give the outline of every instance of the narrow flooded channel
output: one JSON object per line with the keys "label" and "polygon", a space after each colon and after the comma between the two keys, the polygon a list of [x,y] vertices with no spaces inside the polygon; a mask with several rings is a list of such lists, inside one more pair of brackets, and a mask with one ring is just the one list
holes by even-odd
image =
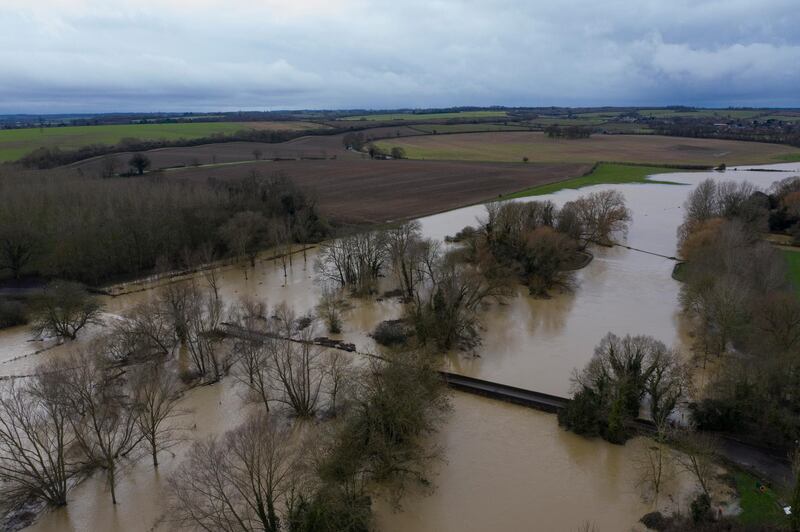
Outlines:
{"label": "narrow flooded channel", "polygon": [[[457,393],[453,398],[454,410],[439,437],[445,460],[438,466],[433,495],[411,494],[398,512],[384,503],[377,503],[377,529],[389,531],[422,530],[577,530],[585,522],[594,523],[599,531],[627,530],[652,507],[643,503],[634,487],[634,460],[643,440],[634,440],[622,447],[580,438],[558,429],[555,416]],[[672,346],[685,349],[686,331],[678,312],[678,283],[671,278],[673,260],[620,247],[593,249],[595,259],[575,276],[575,288],[548,299],[532,299],[523,291],[501,304],[492,304],[483,317],[482,343],[474,353],[451,353],[445,363],[451,371],[553,394],[568,395],[572,371],[588,362],[599,339],[607,332],[649,334]],[[171,456],[165,456],[157,473],[146,459],[130,467],[121,480],[118,491],[120,505],[112,506],[101,475],[88,479],[70,493],[68,507],[44,514],[29,530],[169,530],[162,516],[166,475],[176,467],[187,447],[183,445]],[[633,215],[627,245],[667,256],[675,255],[676,229],[682,218],[682,204],[693,185],[706,178],[749,181],[761,187],[793,174],[727,170],[722,172],[661,174],[658,179],[679,182],[685,185],[638,184],[608,185],[565,191],[532,199],[550,199],[560,204],[592,191],[612,188],[623,192]],[[254,270],[232,265],[219,270],[221,295],[230,304],[243,295],[274,305],[285,301],[301,313],[312,311],[321,293],[312,268],[316,253],[312,249],[304,262],[302,254],[295,255],[285,280],[280,261],[261,259]],[[188,391],[182,406],[192,409],[193,439],[236,427],[246,411],[231,378],[221,383]],[[27,329],[15,328],[0,332],[0,376],[30,374],[45,358],[59,356],[86,343],[97,332],[90,330],[74,343],[52,347],[45,343],[29,341]],[[346,314],[342,339],[355,343],[361,352],[378,349],[368,334],[381,320],[399,317],[403,307],[396,300],[359,299]],[[424,235],[440,239],[474,223],[485,209],[474,206],[421,219]],[[107,320],[156,294],[154,290],[144,290],[104,299]],[[671,491],[679,498],[687,494],[686,482],[677,482]],[[800,164],[774,165],[773,169],[800,170]]]}

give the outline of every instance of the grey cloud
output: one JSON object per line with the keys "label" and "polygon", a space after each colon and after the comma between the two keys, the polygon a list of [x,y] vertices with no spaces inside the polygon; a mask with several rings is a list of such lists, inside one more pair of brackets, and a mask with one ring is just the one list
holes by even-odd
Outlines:
{"label": "grey cloud", "polygon": [[228,0],[36,0],[6,0],[0,4],[0,112],[302,108],[476,105],[598,105],[605,104],[800,105],[800,37],[796,31],[800,15],[793,0],[657,0],[623,1],[425,0],[390,1],[368,0]]}

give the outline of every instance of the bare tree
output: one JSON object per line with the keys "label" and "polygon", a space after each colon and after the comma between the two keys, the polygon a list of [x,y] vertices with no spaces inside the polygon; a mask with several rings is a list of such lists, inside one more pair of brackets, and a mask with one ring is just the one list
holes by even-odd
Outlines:
{"label": "bare tree", "polygon": [[151,162],[148,157],[141,153],[136,153],[129,159],[129,166],[139,174],[137,175],[143,175],[146,170],[151,166]]}
{"label": "bare tree", "polygon": [[650,414],[660,434],[663,435],[668,423],[668,418],[673,412],[686,391],[690,381],[686,367],[681,362],[679,356],[675,351],[667,349],[656,349],[651,354],[647,364],[652,368],[645,384],[645,388],[650,400]]}
{"label": "bare tree", "polygon": [[387,259],[386,242],[386,233],[381,231],[375,231],[344,237],[323,245],[316,266],[318,271],[323,278],[348,288],[359,294],[369,293],[374,288],[374,284],[382,273]]}
{"label": "bare tree", "polygon": [[162,309],[161,313],[167,317],[176,337],[179,342],[186,342],[188,333],[189,323],[189,314],[192,309],[201,304],[202,292],[194,281],[185,282],[171,283],[161,290],[158,296],[158,303]]}
{"label": "bare tree", "polygon": [[419,264],[422,258],[422,241],[421,224],[417,221],[412,221],[388,230],[386,235],[388,254],[395,275],[405,296],[409,298],[413,297],[417,284],[421,279],[421,274]]}
{"label": "bare tree", "polygon": [[40,240],[32,230],[21,223],[3,220],[0,226],[0,270],[6,269],[10,270],[14,278],[18,279],[23,271],[34,259],[40,246]]}
{"label": "bare tree", "polygon": [[245,340],[237,343],[234,348],[234,354],[236,358],[234,376],[241,383],[245,385],[252,398],[261,403],[268,413],[272,399],[272,385],[271,380],[273,359],[273,355],[276,349],[275,344],[281,340],[269,338],[262,341],[255,341]]}
{"label": "bare tree", "polygon": [[767,296],[761,300],[757,306],[755,314],[757,328],[763,333],[769,346],[780,352],[787,352],[800,346],[800,302],[797,297],[787,293],[774,293]]}
{"label": "bare tree", "polygon": [[292,255],[292,235],[287,225],[278,220],[272,220],[270,223],[270,237],[272,242],[276,247],[277,252],[281,261],[285,283],[288,276],[288,272],[287,267],[291,265]]}
{"label": "bare tree", "polygon": [[333,334],[337,334],[341,333],[341,327],[342,323],[341,314],[346,304],[336,291],[331,288],[325,288],[316,307],[317,315],[325,324],[329,333]]}
{"label": "bare tree", "polygon": [[62,372],[65,393],[70,411],[70,423],[81,451],[90,464],[101,467],[105,471],[113,503],[117,504],[116,491],[117,476],[120,460],[132,451],[141,440],[137,423],[138,417],[125,390],[119,373],[113,374],[113,370],[107,369],[102,359],[101,353],[94,349],[74,356],[68,362],[68,370]]}
{"label": "bare tree", "polygon": [[112,155],[109,155],[102,158],[101,162],[101,166],[100,177],[107,178],[115,177],[118,172],[120,167],[120,163],[117,157]]}
{"label": "bare tree", "polygon": [[281,429],[264,413],[249,419],[240,427],[228,433],[222,438],[213,438],[195,443],[186,460],[168,481],[170,487],[169,514],[177,525],[182,527],[233,532],[256,530],[275,532],[281,529],[286,514],[290,513],[292,496],[304,481],[307,471],[302,459],[302,446],[294,441],[287,429]]}
{"label": "bare tree", "polygon": [[263,242],[263,236],[267,226],[267,221],[263,214],[259,212],[249,211],[243,211],[237,213],[220,228],[220,235],[224,238],[232,252],[239,257],[248,257],[250,262],[251,267],[255,267],[255,259],[260,248]]}
{"label": "bare tree", "polygon": [[[317,410],[325,376],[322,360],[323,350],[313,344],[313,324],[298,332],[300,336],[299,341],[292,341],[289,334],[274,344],[274,352],[272,366],[272,377],[273,387],[276,392],[275,399],[291,407],[295,415],[299,417],[312,417]],[[296,322],[293,312],[289,311],[283,319],[284,327],[291,328]]]}
{"label": "bare tree", "polygon": [[223,312],[222,302],[216,299],[210,294],[205,293],[195,287],[196,292],[188,299],[189,304],[186,308],[186,317],[187,333],[185,343],[195,374],[209,382],[216,382],[222,377],[224,369],[218,357],[217,348],[218,340],[217,329],[221,321]]}
{"label": "bare tree", "polygon": [[203,277],[214,295],[215,299],[219,300],[219,285],[220,283],[218,270],[213,264],[216,259],[216,257],[213,246],[209,243],[204,243],[198,250],[198,258],[201,264]]}
{"label": "bare tree", "polygon": [[83,286],[78,283],[63,281],[53,281],[45,288],[44,292],[35,298],[32,303],[32,331],[36,337],[51,335],[70,339],[74,339],[79,331],[88,324],[100,324],[99,317],[102,307],[86,290]]}
{"label": "bare tree", "polygon": [[580,235],[582,240],[586,243],[590,242],[602,245],[611,245],[615,242],[611,239],[614,234],[623,233],[627,230],[627,225],[631,218],[630,210],[626,208],[624,195],[620,191],[610,190],[595,192],[563,205],[562,211],[574,211],[575,215],[579,222],[581,228]]}
{"label": "bare tree", "polygon": [[148,301],[135,306],[120,319],[115,321],[112,326],[111,338],[114,358],[121,360],[126,360],[131,356],[142,358],[148,358],[154,355],[165,355],[170,353],[175,345],[176,339],[171,321],[166,309],[156,301]]}
{"label": "bare tree", "polygon": [[179,425],[179,419],[188,413],[178,408],[180,399],[180,387],[175,375],[158,363],[149,363],[131,369],[130,384],[132,396],[132,407],[136,413],[136,421],[139,430],[152,457],[154,467],[158,467],[158,452],[167,449],[181,440],[181,434],[184,428]]}
{"label": "bare tree", "polygon": [[78,472],[80,464],[69,451],[76,438],[69,421],[71,413],[61,394],[62,389],[60,373],[52,363],[40,367],[36,376],[20,386],[17,381],[10,381],[4,390],[0,391],[0,508],[8,510],[34,497],[53,506],[65,506],[70,479]]}
{"label": "bare tree", "polygon": [[427,286],[425,290],[417,290],[414,300],[408,309],[409,317],[415,327],[418,339],[423,343],[434,342],[439,349],[446,350],[460,344],[467,346],[474,344],[477,338],[478,310],[483,303],[491,298],[501,299],[508,294],[508,279],[484,276],[474,268],[434,253],[425,257],[424,268]]}
{"label": "bare tree", "polygon": [[662,490],[664,485],[673,475],[673,463],[669,448],[665,445],[659,442],[654,442],[641,449],[636,459],[637,478],[636,483],[641,490],[644,498],[653,502],[654,506],[658,504],[658,498]]}
{"label": "bare tree", "polygon": [[342,351],[333,349],[327,352],[324,357],[323,362],[324,370],[326,378],[326,390],[329,396],[329,410],[334,416],[343,407],[352,386],[356,374],[350,355]]}
{"label": "bare tree", "polygon": [[716,467],[713,460],[715,445],[714,440],[706,434],[688,431],[683,431],[678,436],[680,452],[676,453],[675,460],[678,466],[693,476],[698,485],[706,496],[710,497],[710,484],[715,474]]}

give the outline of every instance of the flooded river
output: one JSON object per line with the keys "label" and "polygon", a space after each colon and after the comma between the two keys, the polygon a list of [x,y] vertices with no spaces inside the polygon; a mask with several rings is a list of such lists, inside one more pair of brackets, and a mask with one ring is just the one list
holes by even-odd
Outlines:
{"label": "flooded river", "polygon": [[[457,393],[453,397],[454,411],[439,436],[445,458],[435,478],[436,491],[428,497],[415,493],[404,500],[404,511],[395,511],[382,503],[377,503],[377,529],[389,531],[423,530],[577,530],[585,522],[595,522],[599,531],[628,530],[651,507],[642,502],[634,486],[634,462],[643,440],[633,440],[623,447],[580,438],[558,429],[555,416]],[[548,299],[531,299],[524,291],[502,304],[492,304],[483,316],[482,342],[475,353],[452,353],[445,363],[451,371],[558,395],[569,394],[571,372],[587,363],[599,339],[608,332],[648,334],[684,350],[687,330],[678,313],[678,284],[670,275],[675,261],[623,247],[592,249],[595,259],[576,275],[576,288]],[[85,481],[70,493],[68,507],[44,514],[30,530],[168,530],[162,519],[165,479],[185,453],[185,445],[176,449],[175,456],[164,456],[157,474],[146,459],[132,466],[119,482],[119,505],[113,507],[101,476]],[[637,184],[609,185],[564,191],[533,199],[551,199],[558,205],[594,190],[614,188],[623,192],[634,217],[627,238],[627,245],[667,256],[675,255],[676,229],[682,219],[682,204],[694,184],[707,177],[746,180],[763,187],[790,174],[729,170],[725,173],[681,173],[660,175],[658,179],[678,182],[684,185]],[[274,304],[286,301],[300,313],[312,311],[322,289],[314,282],[314,249],[306,261],[297,253],[285,280],[280,261],[261,259],[254,270],[232,265],[219,270],[221,295],[229,303],[244,295]],[[246,411],[230,377],[219,384],[187,392],[183,407],[192,409],[193,438],[221,432],[237,426]],[[27,329],[15,328],[0,332],[0,375],[26,375],[48,357],[60,356],[88,341],[97,331],[89,330],[73,344],[56,346],[30,341]],[[377,349],[368,334],[379,321],[398,317],[403,310],[397,300],[357,300],[347,314],[341,339],[355,343],[361,352]],[[424,235],[440,239],[474,223],[485,209],[474,206],[421,219]],[[104,299],[107,320],[155,294],[151,289]],[[672,487],[676,496],[687,496],[686,481]],[[774,168],[800,170],[800,164],[775,165]]]}

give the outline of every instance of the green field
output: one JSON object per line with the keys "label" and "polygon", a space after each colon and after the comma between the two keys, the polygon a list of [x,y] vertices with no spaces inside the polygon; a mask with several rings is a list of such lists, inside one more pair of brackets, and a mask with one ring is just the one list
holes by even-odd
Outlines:
{"label": "green field", "polygon": [[91,144],[102,144],[113,145],[125,138],[135,138],[143,140],[170,140],[202,138],[217,134],[231,134],[245,129],[294,130],[306,130],[324,127],[316,124],[305,122],[202,122],[196,123],[145,124],[54,127],[0,130],[0,162],[16,160],[40,147],[56,147],[66,150],[75,149]]}
{"label": "green field", "polygon": [[574,113],[573,117],[574,116],[582,118],[589,118],[610,119],[618,117],[622,112],[602,111],[604,112],[592,112],[578,113]]}
{"label": "green field", "polygon": [[550,194],[563,189],[577,189],[589,186],[603,184],[640,183],[670,184],[677,185],[680,184],[669,181],[647,180],[647,176],[663,173],[672,173],[681,171],[673,168],[646,166],[638,166],[602,163],[597,166],[593,172],[587,175],[555,183],[537,186],[512,194],[504,196],[500,199],[509,199]]}
{"label": "green field", "polygon": [[798,294],[800,295],[800,250],[787,250],[784,251],[789,267],[789,274],[792,282]]}
{"label": "green field", "polygon": [[573,118],[561,117],[542,117],[531,119],[530,123],[541,126],[557,125],[560,126],[591,126],[601,124],[606,120],[600,117],[589,117],[584,115],[580,115]]}
{"label": "green field", "polygon": [[743,472],[734,472],[734,477],[736,489],[739,494],[742,512],[736,519],[744,525],[760,525],[764,524],[787,525],[787,519],[779,504],[777,496],[772,490],[768,489],[763,493],[757,488],[758,480],[753,476]]}
{"label": "green field", "polygon": [[777,114],[773,115],[768,115],[757,118],[762,121],[771,120],[776,120],[788,122],[796,122],[800,121],[800,115],[780,115]]}
{"label": "green field", "polygon": [[642,116],[658,118],[683,117],[715,117],[735,119],[746,119],[755,117],[764,114],[764,110],[739,110],[735,109],[731,110],[723,109],[699,109],[695,111],[689,111],[665,109],[641,109],[637,112]]}
{"label": "green field", "polygon": [[492,131],[525,131],[531,128],[527,126],[509,124],[509,125],[489,123],[483,124],[422,124],[411,126],[414,129],[427,133],[462,133]]}
{"label": "green field", "polygon": [[408,121],[425,120],[448,119],[467,119],[490,118],[500,118],[508,116],[505,111],[465,111],[463,112],[433,113],[396,113],[382,114],[364,115],[343,117],[339,120],[352,121],[358,121],[362,120],[369,121],[384,121],[403,120]]}

